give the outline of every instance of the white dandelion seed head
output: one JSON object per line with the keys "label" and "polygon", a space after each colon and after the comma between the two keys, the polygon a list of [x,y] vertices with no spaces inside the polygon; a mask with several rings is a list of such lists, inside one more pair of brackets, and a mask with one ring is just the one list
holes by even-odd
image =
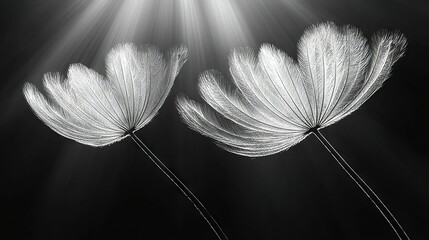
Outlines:
{"label": "white dandelion seed head", "polygon": [[44,75],[44,86],[47,93],[46,97],[41,93],[30,83],[26,83],[24,87],[24,96],[34,112],[43,122],[56,132],[63,136],[84,144],[94,146],[104,146],[125,138],[130,132],[137,131],[148,123],[157,113],[169,93],[175,78],[186,60],[187,56],[187,48],[182,46],[173,49],[165,56],[155,47],[149,45],[139,50],[134,44],[126,43],[114,47],[106,57],[107,77],[103,76],[81,64],[74,64],[70,66],[65,80],[57,73],[48,73]]}
{"label": "white dandelion seed head", "polygon": [[384,30],[376,34],[369,43],[359,30],[351,26],[339,27],[332,23],[324,23],[311,27],[305,31],[298,44],[298,57],[296,61],[277,48],[269,44],[263,44],[256,56],[250,48],[243,48],[232,51],[229,60],[230,70],[235,88],[227,87],[220,73],[213,71],[207,71],[200,76],[199,90],[202,96],[209,106],[205,106],[183,97],[177,100],[178,109],[183,119],[191,128],[204,135],[213,138],[223,148],[237,154],[254,157],[269,155],[285,150],[303,140],[311,131],[328,126],[340,120],[357,109],[377,91],[389,76],[393,65],[405,53],[406,39],[398,32],[390,33]]}

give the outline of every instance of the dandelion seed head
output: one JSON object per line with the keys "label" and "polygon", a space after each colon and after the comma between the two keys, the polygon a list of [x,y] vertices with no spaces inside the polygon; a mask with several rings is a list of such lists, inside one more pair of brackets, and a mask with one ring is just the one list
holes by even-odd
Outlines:
{"label": "dandelion seed head", "polygon": [[224,148],[236,154],[253,157],[269,155],[285,150],[298,143],[315,130],[329,126],[355,111],[378,90],[389,76],[393,65],[405,52],[406,40],[402,34],[395,32],[379,31],[369,43],[359,30],[351,26],[339,27],[329,22],[313,26],[306,30],[298,43],[298,56],[296,61],[271,44],[263,44],[256,55],[249,47],[232,51],[229,59],[230,71],[236,89],[227,88],[223,83],[221,74],[212,71],[201,74],[199,88],[201,94],[207,105],[197,103],[181,96],[176,103],[183,119],[191,128],[204,135],[212,138]]}
{"label": "dandelion seed head", "polygon": [[24,87],[24,96],[34,112],[46,125],[61,135],[81,143],[93,146],[104,146],[120,140],[143,127],[152,120],[166,99],[176,77],[186,60],[187,54],[187,48],[182,46],[172,49],[165,57],[157,48],[148,45],[141,49],[130,43],[118,45],[111,50],[106,58],[107,77],[105,77],[81,64],[73,64],[69,67],[66,79],[58,73],[48,73],[44,75],[44,86],[47,96],[38,91],[32,83],[26,83]]}

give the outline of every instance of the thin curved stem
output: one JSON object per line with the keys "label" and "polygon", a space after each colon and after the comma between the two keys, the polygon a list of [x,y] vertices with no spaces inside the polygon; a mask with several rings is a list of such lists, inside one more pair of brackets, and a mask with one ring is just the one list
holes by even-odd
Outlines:
{"label": "thin curved stem", "polygon": [[204,206],[194,194],[187,188],[185,184],[181,182],[179,178],[172,172],[168,168],[163,162],[159,160],[157,156],[153,154],[147,146],[132,132],[128,134],[139,147],[150,159],[179,189],[187,198],[193,205],[205,220],[216,235],[219,240],[228,240],[228,239],[223,231],[216,221]]}
{"label": "thin curved stem", "polygon": [[353,169],[335,149],[321,133],[316,129],[311,132],[313,132],[318,139],[324,146],[338,163],[366,195],[372,202],[383,216],[392,228],[400,240],[410,240],[410,239],[400,224],[391,212],[377,195],[366,183]]}

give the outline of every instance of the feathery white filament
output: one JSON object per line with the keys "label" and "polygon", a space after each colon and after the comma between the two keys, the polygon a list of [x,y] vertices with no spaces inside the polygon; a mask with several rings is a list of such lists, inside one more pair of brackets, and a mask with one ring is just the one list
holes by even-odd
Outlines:
{"label": "feathery white filament", "polygon": [[104,146],[123,139],[129,131],[135,131],[146,125],[156,114],[166,98],[180,69],[186,60],[188,50],[184,47],[173,48],[165,58],[156,47],[147,46],[140,50],[132,44],[121,44],[111,50],[106,58],[107,79],[96,72],[80,64],[74,64],[69,67],[67,78],[63,79],[58,73],[47,73],[44,77],[44,86],[48,94],[47,98],[41,94],[31,83],[26,83],[24,87],[24,94],[27,101],[37,116],[47,125],[61,135],[81,143],[93,146]]}
{"label": "feathery white filament", "polygon": [[214,71],[208,71],[201,75],[199,86],[202,97],[215,112],[209,108],[182,97],[178,98],[177,105],[183,119],[191,128],[216,140],[224,148],[234,153],[252,157],[269,155],[287,149],[305,138],[312,129],[326,127],[340,120],[357,109],[374,93],[379,89],[390,74],[392,66],[405,52],[406,39],[398,32],[390,33],[383,31],[377,33],[369,45],[360,31],[351,26],[338,27],[332,23],[324,23],[312,27],[305,32],[298,44],[298,61],[294,60],[270,44],[263,44],[257,56],[248,48],[234,50],[230,56],[230,71],[237,89],[226,88],[222,75]]}

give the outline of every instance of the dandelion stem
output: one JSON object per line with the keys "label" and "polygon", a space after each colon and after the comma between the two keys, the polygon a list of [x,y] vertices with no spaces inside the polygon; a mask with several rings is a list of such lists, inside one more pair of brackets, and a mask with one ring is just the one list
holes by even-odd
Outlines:
{"label": "dandelion stem", "polygon": [[400,224],[391,212],[377,195],[366,183],[353,169],[335,149],[321,133],[316,129],[312,131],[319,140],[329,152],[337,162],[360,188],[372,202],[377,208],[392,228],[400,240],[410,240],[410,239]]}
{"label": "dandelion stem", "polygon": [[133,132],[129,133],[129,134],[133,140],[139,147],[150,159],[181,191],[193,205],[205,220],[216,235],[219,240],[228,240],[228,239],[223,231],[216,221],[200,201],[173,172],[170,171],[166,165],[164,165],[162,161],[155,155],[151,151]]}

